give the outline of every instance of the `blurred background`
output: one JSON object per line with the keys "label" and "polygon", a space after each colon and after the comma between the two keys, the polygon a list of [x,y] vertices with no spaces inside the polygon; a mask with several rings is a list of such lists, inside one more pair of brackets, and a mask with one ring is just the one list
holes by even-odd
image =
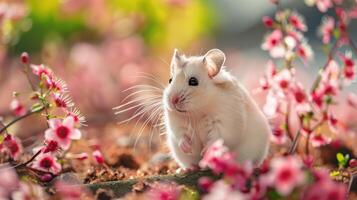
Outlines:
{"label": "blurred background", "polygon": [[[174,47],[188,55],[196,55],[203,54],[211,48],[221,48],[227,55],[227,66],[249,89],[257,88],[259,77],[264,73],[265,65],[269,58],[267,54],[260,49],[261,43],[266,30],[260,21],[263,16],[273,14],[275,7],[267,0],[117,0],[0,0],[0,116],[8,116],[13,90],[25,95],[30,89],[21,70],[23,66],[20,63],[19,56],[24,50],[30,54],[32,63],[43,63],[52,68],[56,75],[67,82],[74,101],[86,117],[89,125],[86,129],[88,134],[103,135],[107,132],[118,132],[116,122],[125,119],[126,115],[115,116],[112,108],[118,105],[127,94],[122,92],[125,88],[148,81],[138,76],[139,72],[151,74],[165,84],[169,78],[169,62]],[[282,6],[295,9],[306,17],[309,30],[306,35],[315,52],[315,59],[306,65],[298,62],[298,75],[308,88],[319,67],[325,62],[325,56],[321,52],[321,44],[316,35],[317,29],[322,17],[315,7],[307,7],[302,1],[284,0]],[[35,123],[25,129],[15,128],[18,134],[32,134],[43,130],[43,125]],[[343,112],[339,117],[356,116],[356,111],[338,109]],[[357,27],[355,21],[350,28],[353,38],[357,43]],[[261,104],[266,99],[264,94],[253,95]],[[356,91],[357,84],[353,83],[349,90]]]}

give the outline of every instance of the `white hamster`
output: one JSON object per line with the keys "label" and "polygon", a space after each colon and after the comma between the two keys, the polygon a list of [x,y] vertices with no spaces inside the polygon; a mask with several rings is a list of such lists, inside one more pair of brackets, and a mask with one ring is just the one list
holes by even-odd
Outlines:
{"label": "white hamster", "polygon": [[163,96],[164,110],[164,119],[167,135],[168,144],[174,158],[182,168],[189,168],[197,166],[202,157],[203,151],[217,139],[222,138],[226,146],[235,154],[237,161],[241,163],[250,160],[257,166],[263,161],[267,154],[269,146],[269,139],[271,132],[266,118],[254,101],[238,80],[225,70],[224,64],[225,60],[225,55],[220,49],[212,49],[203,56],[194,56],[188,57],[181,55],[175,49],[171,64],[171,77],[168,85],[164,90]]}

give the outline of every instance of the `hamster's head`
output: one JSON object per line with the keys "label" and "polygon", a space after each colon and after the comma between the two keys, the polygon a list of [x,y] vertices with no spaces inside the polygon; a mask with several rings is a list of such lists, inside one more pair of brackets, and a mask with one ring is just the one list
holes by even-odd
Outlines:
{"label": "hamster's head", "polygon": [[171,75],[167,86],[164,91],[163,99],[165,108],[178,113],[194,113],[202,111],[206,108],[218,104],[215,100],[217,96],[217,90],[215,90],[215,84],[213,80],[216,75],[220,72],[225,60],[225,55],[220,49],[212,49],[203,56],[197,56],[187,57],[181,54],[175,49],[170,66],[171,70]]}

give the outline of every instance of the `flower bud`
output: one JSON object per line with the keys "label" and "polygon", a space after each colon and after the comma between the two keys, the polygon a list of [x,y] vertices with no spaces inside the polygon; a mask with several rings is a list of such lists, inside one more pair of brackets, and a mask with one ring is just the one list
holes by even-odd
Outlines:
{"label": "flower bud", "polygon": [[29,56],[27,52],[23,52],[21,55],[21,62],[24,64],[29,64]]}

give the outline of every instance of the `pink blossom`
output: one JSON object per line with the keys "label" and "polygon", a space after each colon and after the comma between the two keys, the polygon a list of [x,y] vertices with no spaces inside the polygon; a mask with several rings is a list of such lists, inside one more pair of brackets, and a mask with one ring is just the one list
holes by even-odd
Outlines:
{"label": "pink blossom", "polygon": [[334,60],[330,60],[327,65],[325,69],[322,74],[322,81],[327,81],[331,79],[336,79],[334,80],[338,79],[339,71],[339,67],[338,63]]}
{"label": "pink blossom", "polygon": [[265,26],[269,28],[273,26],[274,22],[274,20],[270,17],[268,16],[264,16],[262,19],[263,22]]}
{"label": "pink blossom", "polygon": [[21,143],[17,137],[10,135],[7,134],[4,139],[3,143],[2,144],[5,148],[5,149],[10,155],[13,159],[17,160],[22,152],[22,147]]}
{"label": "pink blossom", "polygon": [[264,114],[268,117],[271,118],[275,117],[278,112],[279,112],[279,108],[280,104],[278,97],[271,91],[269,91],[268,95],[266,97],[265,106],[264,104],[263,110]]}
{"label": "pink blossom", "polygon": [[13,192],[11,196],[13,200],[44,200],[48,199],[48,198],[42,187],[41,187],[38,185],[33,184],[24,182],[21,182],[18,190]]}
{"label": "pink blossom", "polygon": [[315,176],[316,182],[307,188],[303,195],[302,199],[307,200],[325,200],[329,199],[338,200],[342,200],[346,199],[347,189],[346,185],[342,183],[335,182],[329,178],[329,176],[327,172],[322,171],[314,174]]}
{"label": "pink blossom", "polygon": [[40,77],[43,75],[47,75],[48,77],[52,77],[52,71],[44,65],[43,64],[37,65],[31,64],[30,66],[32,70],[33,74],[34,74]]}
{"label": "pink blossom", "polygon": [[24,64],[29,64],[29,56],[27,52],[23,52],[20,57],[21,58],[21,62]]}
{"label": "pink blossom", "polygon": [[83,199],[81,198],[84,193],[85,192],[83,188],[77,185],[68,184],[68,183],[61,181],[57,181],[55,184],[56,191],[60,194],[62,200],[74,200]]}
{"label": "pink blossom", "polygon": [[75,107],[71,107],[70,109],[66,109],[67,118],[68,117],[73,117],[74,121],[76,124],[85,125],[86,121],[85,117],[82,115],[79,109]]}
{"label": "pink blossom", "polygon": [[292,88],[292,90],[291,90],[294,97],[295,101],[297,105],[295,107],[297,113],[301,114],[306,113],[310,111],[311,111],[311,107],[308,101],[308,98],[301,83],[297,82]]}
{"label": "pink blossom", "polygon": [[322,22],[318,30],[319,34],[320,35],[322,36],[322,40],[324,44],[328,44],[330,42],[333,32],[335,25],[335,21],[333,17],[327,16],[322,19]]}
{"label": "pink blossom", "polygon": [[342,28],[340,27],[340,29],[343,33],[344,32],[346,31],[346,27],[348,22],[348,15],[344,8],[336,7],[335,10],[335,12],[339,21],[340,26],[342,26],[340,25],[344,26]]}
{"label": "pink blossom", "polygon": [[274,58],[279,58],[283,57],[285,53],[285,49],[282,43],[283,35],[281,31],[282,30],[276,29],[265,37],[265,39],[261,47],[262,47],[263,50],[269,51],[270,55]]}
{"label": "pink blossom", "polygon": [[323,105],[324,101],[324,93],[320,90],[315,90],[311,95],[311,99],[315,105],[319,107],[320,109]]}
{"label": "pink blossom", "polygon": [[295,101],[299,104],[305,103],[307,101],[307,97],[304,90],[302,85],[301,83],[297,83],[293,88],[292,92],[293,92],[295,99]]}
{"label": "pink blossom", "polygon": [[310,140],[313,147],[318,147],[326,145],[330,143],[331,142],[331,138],[325,136],[321,134],[317,135],[318,134],[314,134],[311,138],[311,140]]}
{"label": "pink blossom", "polygon": [[310,135],[310,133],[311,135],[313,131],[309,128],[304,126],[301,128],[301,134],[306,137]]}
{"label": "pink blossom", "polygon": [[348,13],[348,16],[353,19],[356,19],[357,17],[357,8],[355,5],[355,7],[351,9]]}
{"label": "pink blossom", "polygon": [[271,171],[268,173],[270,185],[275,186],[276,190],[282,195],[285,196],[291,193],[294,188],[295,187],[301,185],[305,182],[305,175],[303,170],[302,169],[303,164],[301,160],[297,157],[290,156],[288,157],[277,157],[272,159],[271,162]]}
{"label": "pink blossom", "polygon": [[175,183],[162,183],[156,182],[150,185],[150,187],[151,187],[147,194],[148,199],[165,200],[178,200],[180,196],[180,194],[181,188]]}
{"label": "pink blossom", "polygon": [[284,144],[287,140],[287,137],[285,131],[280,127],[275,127],[272,132],[271,139],[271,141],[275,143],[280,145]]}
{"label": "pink blossom", "polygon": [[92,156],[93,154],[94,159],[96,162],[96,163],[100,165],[105,163],[105,161],[104,157],[101,152],[101,151],[97,149],[98,150],[93,151]]}
{"label": "pink blossom", "polygon": [[49,122],[50,128],[45,131],[45,138],[48,140],[52,140],[57,141],[59,145],[63,150],[67,150],[70,146],[71,140],[77,140],[81,138],[81,132],[77,129],[74,127],[75,123],[73,117],[70,116],[65,118],[61,123],[61,119],[50,119]]}
{"label": "pink blossom", "polygon": [[212,181],[211,178],[207,177],[201,177],[198,181],[198,183],[201,189],[202,189],[206,192],[209,192],[214,183],[213,179]]}
{"label": "pink blossom", "polygon": [[260,84],[262,89],[265,90],[270,88],[272,84],[273,78],[276,74],[277,73],[275,64],[274,63],[272,60],[269,60],[266,66],[265,75],[261,80],[260,78]]}
{"label": "pink blossom", "polygon": [[0,184],[0,199],[8,199],[9,195],[15,190],[19,187],[19,181],[18,177],[16,173],[11,166],[6,165],[2,167],[0,167],[0,175],[1,179]]}
{"label": "pink blossom", "polygon": [[45,145],[42,149],[42,152],[44,153],[53,152],[51,153],[57,152],[60,148],[58,142],[54,140],[49,140],[51,141],[45,141]]}
{"label": "pink blossom", "polygon": [[311,168],[313,164],[314,158],[311,154],[304,156],[303,159],[303,163],[304,163],[306,167]]}
{"label": "pink blossom", "polygon": [[37,157],[32,166],[33,168],[46,172],[50,172],[54,174],[58,174],[61,170],[61,166],[57,161],[56,157],[49,153],[42,153]]}
{"label": "pink blossom", "polygon": [[223,172],[231,175],[235,173],[238,168],[236,161],[233,155],[231,154],[226,146],[224,146],[223,141],[224,140],[220,139],[216,141],[205,151],[203,157],[199,164],[201,166],[200,167],[204,168],[208,167],[217,173],[221,173]]}
{"label": "pink blossom", "polygon": [[48,85],[49,83],[48,88],[52,89],[56,92],[60,93],[64,93],[67,92],[68,88],[66,82],[59,78],[55,77],[49,81],[48,83]]}
{"label": "pink blossom", "polygon": [[347,101],[348,105],[356,109],[357,109],[357,95],[353,93],[349,93],[347,99]]}
{"label": "pink blossom", "polygon": [[280,89],[285,90],[289,88],[290,86],[291,81],[292,83],[292,75],[291,71],[287,69],[284,69],[278,73],[274,78],[275,82]]}
{"label": "pink blossom", "polygon": [[289,21],[292,26],[296,29],[302,31],[307,31],[307,26],[306,26],[304,18],[298,13],[296,12],[292,12],[292,13],[289,17]]}
{"label": "pink blossom", "polygon": [[304,38],[305,37],[301,34],[302,33],[293,29],[287,29],[286,31],[288,36],[292,37],[295,41],[297,43],[301,42]]}
{"label": "pink blossom", "polygon": [[331,1],[332,0],[317,0],[316,4],[318,9],[322,12],[325,12],[334,5],[333,4]]}
{"label": "pink blossom", "polygon": [[357,167],[357,160],[353,158],[354,159],[350,159],[349,163],[349,167],[353,168],[356,167]]}
{"label": "pink blossom", "polygon": [[239,192],[240,191],[233,190],[233,188],[223,180],[218,180],[220,181],[216,181],[212,187],[209,194],[206,195],[201,199],[206,200],[242,200],[247,199],[247,196]]}
{"label": "pink blossom", "polygon": [[66,108],[74,106],[74,102],[73,104],[71,97],[69,95],[54,93],[53,96],[54,101],[56,106],[60,108]]}
{"label": "pink blossom", "polygon": [[10,104],[10,108],[14,113],[17,116],[22,116],[26,114],[26,110],[24,106],[24,105],[21,104],[17,99],[13,99]]}
{"label": "pink blossom", "polygon": [[355,68],[355,63],[353,59],[352,60],[352,56],[351,52],[347,52],[346,54],[340,54],[340,57],[344,64],[344,71],[343,76],[344,74],[345,82],[346,84],[350,84],[355,78],[355,73],[356,75]]}
{"label": "pink blossom", "polygon": [[297,50],[296,50],[298,55],[301,59],[305,61],[310,60],[313,56],[313,52],[310,46],[311,45],[309,45],[305,42],[297,46]]}

